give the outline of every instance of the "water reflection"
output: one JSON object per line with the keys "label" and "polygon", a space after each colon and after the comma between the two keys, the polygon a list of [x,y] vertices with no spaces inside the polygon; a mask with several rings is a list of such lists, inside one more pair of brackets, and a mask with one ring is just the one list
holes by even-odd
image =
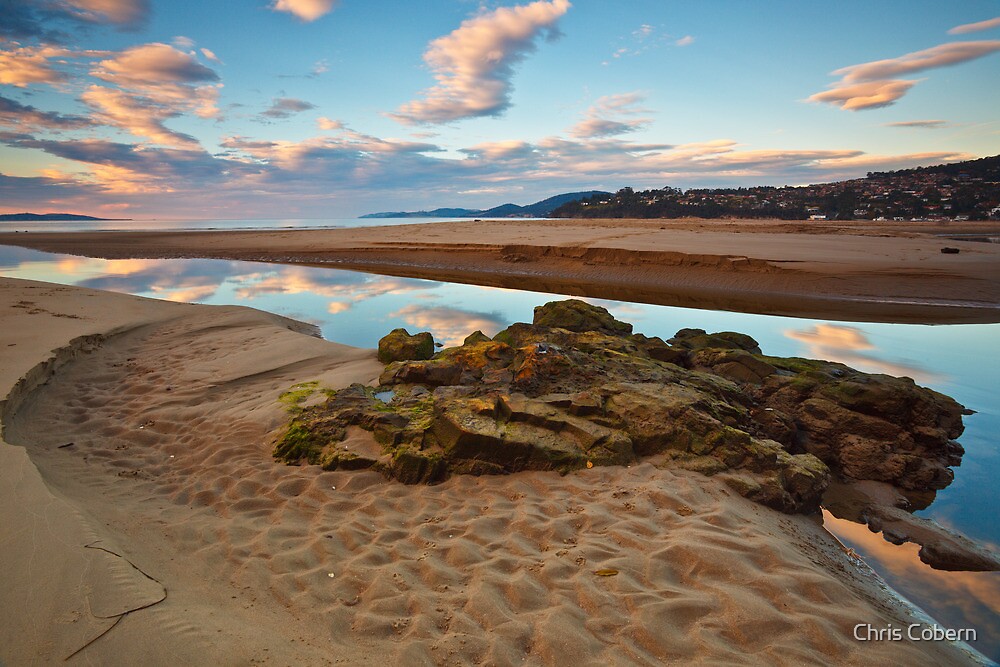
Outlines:
{"label": "water reflection", "polygon": [[804,343],[808,351],[804,356],[814,358],[840,362],[866,372],[909,377],[920,383],[929,383],[941,378],[917,365],[898,362],[894,363],[879,357],[876,347],[859,327],[821,323],[804,330],[785,330],[785,336]]}
{"label": "water reflection", "polygon": [[418,330],[429,330],[435,334],[435,338],[447,346],[460,345],[469,334],[478,330],[491,337],[506,327],[506,321],[499,313],[480,313],[443,306],[425,306],[412,304],[390,314],[394,317],[400,317]]}
{"label": "water reflection", "polygon": [[977,641],[969,643],[985,654],[994,658],[1000,656],[1000,579],[995,572],[945,572],[931,569],[919,560],[917,554],[919,547],[914,544],[893,545],[883,540],[879,534],[872,533],[864,526],[837,518],[824,511],[824,526],[846,545],[854,550],[894,588],[905,597],[922,608],[933,610],[933,617],[943,626],[956,629],[971,627],[977,629]]}

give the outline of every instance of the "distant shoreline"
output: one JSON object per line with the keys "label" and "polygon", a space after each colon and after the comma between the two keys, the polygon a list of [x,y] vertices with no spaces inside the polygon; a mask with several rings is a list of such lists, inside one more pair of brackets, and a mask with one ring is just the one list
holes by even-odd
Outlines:
{"label": "distant shoreline", "polygon": [[128,218],[102,218],[84,215],[60,213],[35,214],[31,213],[18,213],[16,214],[0,214],[0,222],[25,222],[90,221],[131,221],[134,219]]}

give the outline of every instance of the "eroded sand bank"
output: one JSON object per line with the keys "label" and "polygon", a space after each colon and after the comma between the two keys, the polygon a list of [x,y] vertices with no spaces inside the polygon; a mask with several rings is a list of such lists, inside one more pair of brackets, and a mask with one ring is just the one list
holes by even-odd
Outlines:
{"label": "eroded sand bank", "polygon": [[[878,627],[916,623],[867,568],[843,551],[813,518],[784,515],[741,499],[720,484],[693,473],[659,470],[650,465],[596,468],[569,475],[525,473],[501,477],[456,477],[438,486],[405,486],[373,474],[278,465],[271,459],[271,436],[286,418],[277,397],[296,382],[316,380],[329,387],[374,380],[381,368],[372,353],[316,339],[306,325],[246,308],[181,305],[43,283],[0,278],[0,393],[6,396],[0,452],[0,572],[0,656],[8,665],[61,660],[109,627],[125,611],[124,620],[71,659],[85,663],[366,664],[658,664],[670,660],[741,664],[962,664],[972,659],[952,644],[924,642],[857,642],[851,635],[858,622]],[[595,576],[601,567],[619,570],[618,576]]]}

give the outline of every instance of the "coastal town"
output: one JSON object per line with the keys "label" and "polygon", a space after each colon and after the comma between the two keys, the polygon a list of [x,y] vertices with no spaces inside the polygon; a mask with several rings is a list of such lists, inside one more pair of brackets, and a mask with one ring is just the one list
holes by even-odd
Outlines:
{"label": "coastal town", "polygon": [[864,178],[808,186],[719,188],[681,190],[671,187],[641,191],[626,187],[611,195],[597,195],[561,206],[551,213],[551,217],[622,218],[667,218],[690,217],[719,218],[772,218],[796,220],[952,221],[986,220],[1000,218],[1000,155],[977,160],[945,165],[896,171],[870,173]]}

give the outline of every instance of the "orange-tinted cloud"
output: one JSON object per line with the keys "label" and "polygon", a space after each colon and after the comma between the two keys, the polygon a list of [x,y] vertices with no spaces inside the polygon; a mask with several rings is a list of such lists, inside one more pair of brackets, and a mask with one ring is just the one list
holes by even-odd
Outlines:
{"label": "orange-tinted cloud", "polygon": [[31,84],[39,83],[52,85],[64,82],[68,78],[66,74],[55,69],[50,62],[52,59],[70,55],[70,51],[60,48],[48,46],[33,46],[23,47],[14,42],[12,48],[0,50],[0,84],[10,85],[23,88]]}
{"label": "orange-tinted cloud", "polygon": [[966,34],[1000,27],[1000,17],[990,19],[973,23],[960,25],[948,30],[948,34]]}
{"label": "orange-tinted cloud", "polygon": [[955,65],[982,57],[1000,50],[1000,40],[960,42],[948,43],[904,55],[896,58],[886,59],[850,66],[836,70],[833,74],[842,76],[844,82],[851,83],[856,82],[881,80],[931,69]]}
{"label": "orange-tinted cloud", "polygon": [[423,58],[439,83],[423,92],[422,99],[403,104],[391,117],[406,124],[443,123],[465,118],[498,115],[509,107],[514,66],[535,49],[536,39],[543,34],[556,35],[555,24],[571,7],[569,0],[539,0],[526,5],[499,9],[465,21],[450,34],[432,41]]}
{"label": "orange-tinted cloud", "polygon": [[344,129],[344,123],[341,121],[332,119],[325,117],[320,117],[316,119],[317,127],[321,130],[331,131]]}
{"label": "orange-tinted cloud", "polygon": [[856,111],[888,106],[904,96],[918,81],[897,79],[897,77],[936,68],[956,65],[986,56],[1000,50],[1000,40],[957,42],[943,44],[894,58],[879,60],[841,68],[831,73],[841,77],[840,81],[834,84],[830,90],[810,96],[807,101],[833,104],[843,109]]}
{"label": "orange-tinted cloud", "polygon": [[95,119],[105,124],[120,128],[154,143],[178,148],[195,149],[200,147],[197,141],[189,135],[170,130],[163,124],[166,120],[189,112],[203,118],[215,118],[220,113],[216,105],[220,78],[214,71],[198,62],[193,54],[183,52],[168,44],[152,43],[129,48],[97,63],[91,70],[91,75],[116,87],[92,85],[81,95],[81,100],[96,111]]}
{"label": "orange-tinted cloud", "polygon": [[81,96],[81,100],[95,111],[94,120],[101,123],[121,128],[136,136],[148,139],[154,143],[181,148],[198,148],[199,144],[195,138],[188,135],[170,130],[163,125],[164,121],[179,114],[170,108],[154,104],[143,98],[115,89],[95,85],[89,87]]}
{"label": "orange-tinted cloud", "polygon": [[276,11],[291,13],[300,19],[307,22],[312,22],[333,10],[336,3],[335,0],[276,0],[271,7]]}
{"label": "orange-tinted cloud", "polygon": [[917,82],[913,80],[877,80],[863,82],[850,85],[839,85],[827,91],[815,94],[809,97],[807,101],[832,104],[846,110],[855,111],[885,107],[891,105],[904,96]]}

